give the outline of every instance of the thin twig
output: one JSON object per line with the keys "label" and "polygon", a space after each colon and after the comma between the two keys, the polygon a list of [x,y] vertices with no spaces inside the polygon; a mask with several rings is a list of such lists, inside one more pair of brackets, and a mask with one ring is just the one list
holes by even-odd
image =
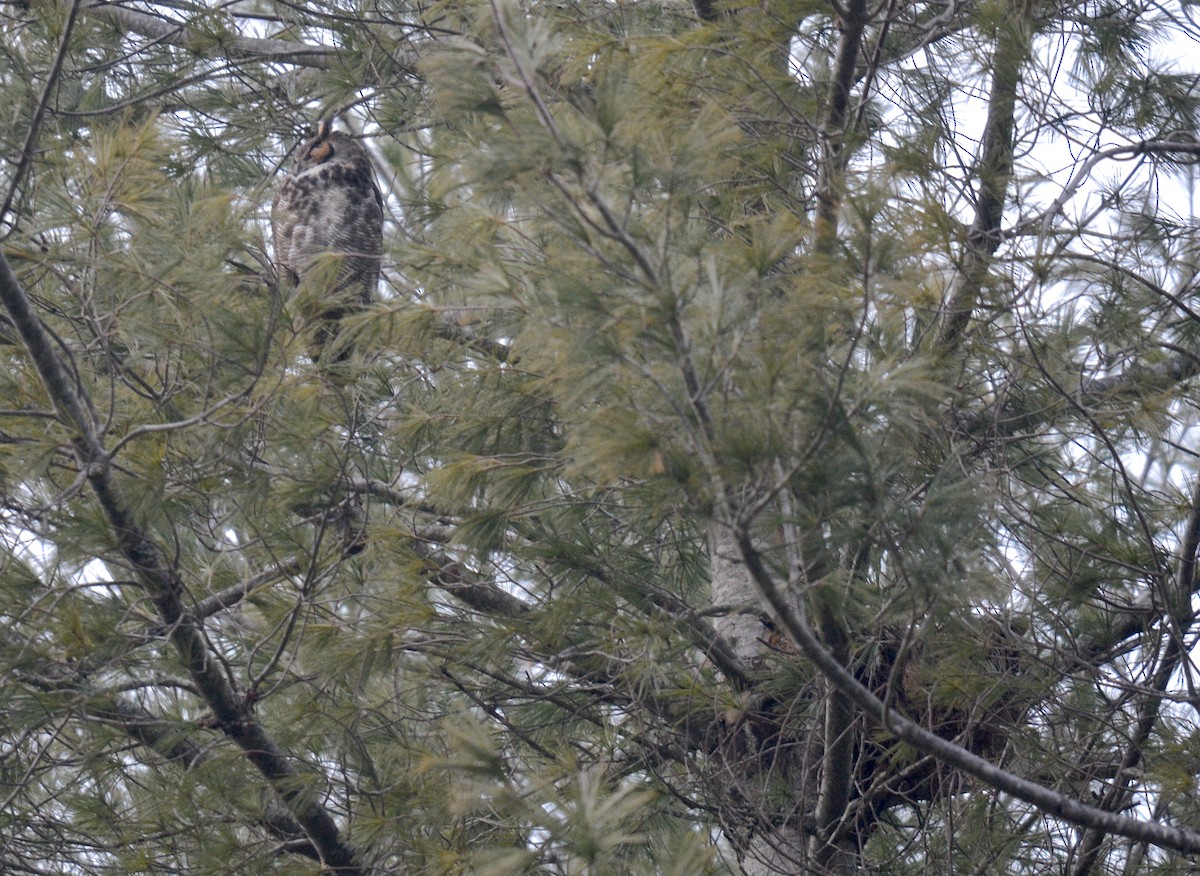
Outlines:
{"label": "thin twig", "polygon": [[[80,0],[73,0],[67,16],[59,46],[34,112],[9,190],[0,209],[0,222],[4,221],[12,206],[17,191],[31,164],[42,121],[48,108],[52,93],[56,87],[67,54],[80,5]],[[15,220],[10,223],[10,232],[16,229],[17,224]]]}

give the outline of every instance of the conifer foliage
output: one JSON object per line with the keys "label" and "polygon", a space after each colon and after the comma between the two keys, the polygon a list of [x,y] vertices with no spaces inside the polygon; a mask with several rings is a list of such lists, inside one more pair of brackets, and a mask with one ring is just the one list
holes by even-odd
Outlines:
{"label": "conifer foliage", "polygon": [[[1200,634],[1197,249],[1191,185],[1200,142],[1191,5],[993,0],[541,3],[530,0],[195,4],[44,1],[0,5],[0,521],[0,873],[678,874],[1188,873],[1200,851],[1200,699],[1192,654]],[[342,319],[344,357],[316,367],[320,280],[281,285],[267,240],[269,204],[281,171],[320,118],[361,141],[372,157],[385,208],[383,275],[371,305]]]}

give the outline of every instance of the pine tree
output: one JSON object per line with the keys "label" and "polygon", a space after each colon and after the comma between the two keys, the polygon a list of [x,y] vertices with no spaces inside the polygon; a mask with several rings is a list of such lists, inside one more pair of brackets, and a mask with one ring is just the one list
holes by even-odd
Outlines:
{"label": "pine tree", "polygon": [[[1198,153],[1196,78],[1171,60],[1193,36],[1184,9],[1104,3],[738,4],[280,4],[252,1],[220,9],[42,3],[5,6],[0,71],[4,107],[0,282],[0,666],[0,873],[443,873],[1188,873],[1200,845],[1194,646],[1200,521],[1191,381],[1200,368],[1190,167]],[[331,117],[371,149],[388,212],[383,280],[372,307],[342,321],[354,349],[333,379],[308,357],[315,331],[304,302],[276,282],[266,223],[277,172],[314,120]],[[348,517],[366,528],[352,546],[343,538]]]}

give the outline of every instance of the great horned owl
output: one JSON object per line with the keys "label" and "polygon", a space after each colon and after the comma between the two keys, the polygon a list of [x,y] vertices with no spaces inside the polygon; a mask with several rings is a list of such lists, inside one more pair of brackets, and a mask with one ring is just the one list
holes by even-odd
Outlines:
{"label": "great horned owl", "polygon": [[[303,147],[292,175],[286,176],[278,189],[272,204],[272,223],[276,263],[282,284],[298,285],[303,280],[320,284],[321,288],[310,290],[318,297],[309,314],[320,321],[311,355],[314,360],[336,339],[338,321],[355,310],[369,303],[378,281],[382,248],[382,197],[374,179],[370,158],[361,145],[345,134],[333,131],[330,119],[320,121],[314,138]],[[341,346],[334,358],[343,360],[350,351]]]}

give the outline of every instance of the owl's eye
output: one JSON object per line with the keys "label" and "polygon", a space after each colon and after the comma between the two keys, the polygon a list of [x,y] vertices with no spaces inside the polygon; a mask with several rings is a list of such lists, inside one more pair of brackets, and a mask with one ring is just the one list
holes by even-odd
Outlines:
{"label": "owl's eye", "polygon": [[308,160],[312,162],[319,163],[328,159],[333,154],[333,147],[331,142],[324,140],[312,147],[308,153]]}

